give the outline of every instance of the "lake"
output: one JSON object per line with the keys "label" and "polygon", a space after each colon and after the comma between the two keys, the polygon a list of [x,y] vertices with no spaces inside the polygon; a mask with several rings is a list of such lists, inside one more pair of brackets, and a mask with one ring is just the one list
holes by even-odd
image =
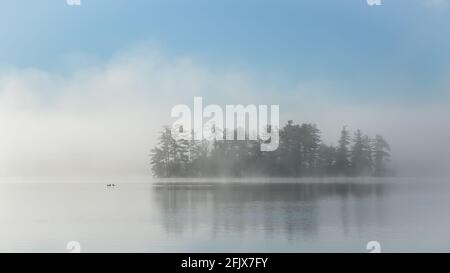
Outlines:
{"label": "lake", "polygon": [[[366,179],[252,179],[248,181],[238,180],[175,180],[156,183],[147,178],[99,179],[53,179],[28,180],[18,179],[2,180],[0,184],[0,252],[68,252],[66,246],[69,241],[79,241],[82,252],[368,252],[365,245],[370,241],[379,241],[383,252],[437,252],[450,251],[450,181],[446,179],[412,178]],[[106,187],[111,183],[117,184],[114,188]]]}

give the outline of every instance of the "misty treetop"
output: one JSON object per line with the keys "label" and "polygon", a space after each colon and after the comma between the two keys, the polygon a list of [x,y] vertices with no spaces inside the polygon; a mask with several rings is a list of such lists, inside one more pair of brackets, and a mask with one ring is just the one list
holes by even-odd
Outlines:
{"label": "misty treetop", "polygon": [[225,176],[234,177],[257,176],[287,177],[320,176],[387,176],[392,172],[388,167],[390,156],[390,147],[386,140],[380,135],[371,138],[358,129],[352,136],[346,127],[343,128],[337,146],[326,145],[322,142],[320,130],[313,124],[303,124],[299,125],[289,121],[280,131],[280,139],[279,148],[272,152],[260,152],[261,141],[249,140],[188,140],[184,139],[176,140],[172,137],[170,128],[165,127],[161,133],[157,147],[151,150],[151,164],[154,175],[161,178],[170,177],[210,177]]}

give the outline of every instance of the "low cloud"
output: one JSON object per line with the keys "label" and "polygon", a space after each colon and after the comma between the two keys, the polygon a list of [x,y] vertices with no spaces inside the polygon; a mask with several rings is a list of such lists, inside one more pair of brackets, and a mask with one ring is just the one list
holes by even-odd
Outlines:
{"label": "low cloud", "polygon": [[134,48],[113,57],[107,62],[79,66],[71,72],[60,73],[31,69],[3,69],[0,73],[0,176],[81,176],[150,175],[149,164],[149,150],[155,143],[162,125],[171,123],[170,111],[173,106],[179,104],[192,105],[194,96],[204,96],[205,103],[224,104],[279,104],[283,121],[293,119],[297,122],[316,122],[324,134],[324,142],[335,143],[342,125],[347,125],[352,129],[361,129],[372,135],[382,133],[392,144],[395,163],[404,174],[414,170],[419,174],[436,174],[448,169],[450,151],[448,122],[450,103],[444,102],[413,107],[373,104],[363,105],[336,100],[327,95],[333,91],[333,85],[321,83],[301,84],[291,90],[276,90],[265,85],[244,72],[216,69],[187,57],[172,58],[158,50],[144,46]]}

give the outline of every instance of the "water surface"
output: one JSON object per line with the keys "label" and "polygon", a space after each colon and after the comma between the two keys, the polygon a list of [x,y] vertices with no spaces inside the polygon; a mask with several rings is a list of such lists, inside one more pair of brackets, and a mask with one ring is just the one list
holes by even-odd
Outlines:
{"label": "water surface", "polygon": [[[383,251],[390,252],[404,251],[409,252],[423,251],[430,252],[450,251],[450,181],[443,179],[398,178],[394,179],[316,179],[290,180],[286,179],[239,181],[197,181],[179,180],[162,183],[153,183],[144,178],[102,179],[70,179],[30,181],[3,181],[0,185],[0,252],[67,252],[66,245],[69,241],[80,241],[83,252],[366,252],[366,242],[375,240],[381,243]],[[108,182],[117,184],[117,188],[106,188]]]}

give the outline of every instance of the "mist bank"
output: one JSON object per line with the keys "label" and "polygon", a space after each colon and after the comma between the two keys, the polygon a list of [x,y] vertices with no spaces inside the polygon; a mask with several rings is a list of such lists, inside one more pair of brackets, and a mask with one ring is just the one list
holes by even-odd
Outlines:
{"label": "mist bank", "polygon": [[398,176],[444,176],[449,174],[450,156],[450,129],[448,125],[450,106],[447,92],[438,100],[409,103],[407,98],[371,101],[367,100],[350,100],[334,95],[340,93],[340,85],[330,83],[330,79],[318,79],[308,82],[301,82],[287,89],[268,84],[269,79],[263,79],[238,68],[221,69],[186,56],[174,56],[147,46],[140,46],[118,53],[105,62],[96,61],[67,65],[71,67],[64,72],[47,71],[37,68],[19,68],[9,67],[0,69],[0,176],[108,176],[151,175],[149,161],[150,147],[157,145],[158,133],[163,125],[173,123],[170,112],[174,105],[191,103],[194,96],[202,96],[206,103],[222,105],[231,104],[249,104],[280,105],[281,124],[293,119],[299,123],[315,123],[321,126],[323,144],[336,144],[343,125],[352,131],[359,129],[371,136],[382,134],[394,149],[391,163]]}

